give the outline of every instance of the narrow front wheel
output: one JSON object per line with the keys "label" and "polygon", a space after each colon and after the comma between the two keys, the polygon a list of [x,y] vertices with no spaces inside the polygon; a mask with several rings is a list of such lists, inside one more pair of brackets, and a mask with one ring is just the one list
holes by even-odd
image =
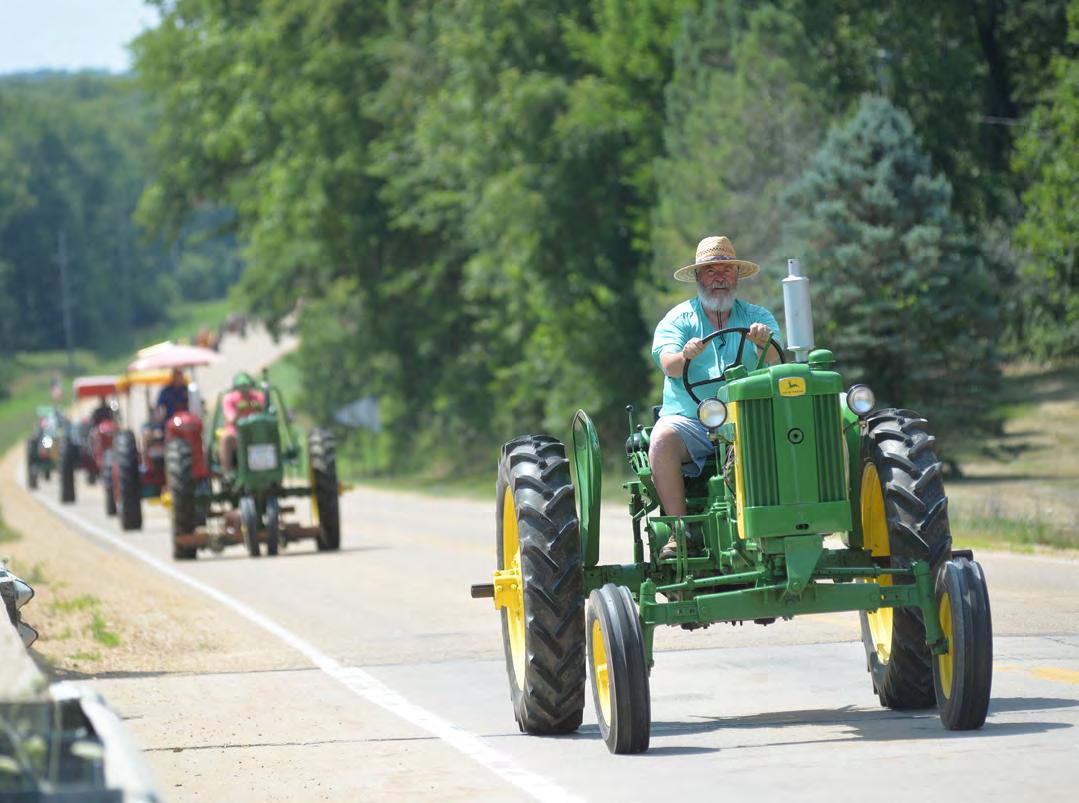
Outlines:
{"label": "narrow front wheel", "polygon": [[243,539],[248,552],[251,557],[259,557],[261,553],[258,535],[260,524],[260,517],[255,499],[250,496],[245,496],[240,499],[239,507]]}
{"label": "narrow front wheel", "polygon": [[601,734],[610,752],[616,754],[642,753],[648,749],[650,737],[650,694],[648,669],[645,657],[643,634],[636,606],[626,586],[608,584],[590,593],[587,618],[588,653],[594,703]]}
{"label": "narrow front wheel", "polygon": [[949,643],[948,653],[934,656],[933,669],[935,692],[942,724],[949,730],[971,730],[981,728],[986,718],[990,698],[992,677],[992,635],[991,616],[987,588],[980,564],[965,558],[955,558],[943,564],[937,576],[936,591],[941,628]]}
{"label": "narrow front wheel", "polygon": [[277,497],[271,497],[266,502],[265,513],[266,535],[266,551],[268,556],[276,556],[279,550],[280,532],[280,509]]}

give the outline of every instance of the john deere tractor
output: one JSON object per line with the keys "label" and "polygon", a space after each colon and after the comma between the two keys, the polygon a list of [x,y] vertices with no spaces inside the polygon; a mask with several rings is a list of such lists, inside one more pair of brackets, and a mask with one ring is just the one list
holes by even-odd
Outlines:
{"label": "john deere tractor", "polygon": [[39,477],[49,480],[52,473],[59,466],[59,448],[60,442],[69,425],[60,408],[52,406],[39,406],[36,411],[36,420],[33,432],[26,442],[26,470],[27,484],[30,489],[36,489]]}
{"label": "john deere tractor", "polygon": [[[686,480],[687,516],[671,517],[661,509],[648,458],[651,427],[631,423],[626,448],[633,479],[627,482],[634,562],[624,565],[599,564],[601,468],[598,437],[588,414],[578,411],[573,423],[574,486],[564,445],[548,435],[526,435],[504,445],[497,479],[496,564],[493,583],[473,586],[473,597],[492,597],[501,617],[510,694],[519,728],[535,735],[575,731],[582,719],[587,664],[599,729],[611,753],[638,753],[648,749],[651,722],[649,684],[655,628],[662,625],[691,629],[723,622],[765,624],[806,614],[858,611],[872,686],[882,705],[899,711],[937,706],[945,729],[977,729],[984,723],[990,698],[992,655],[990,606],[984,574],[970,551],[953,549],[941,472],[927,420],[909,409],[874,410],[875,396],[867,386],[845,388],[831,352],[814,348],[808,282],[794,259],[784,283],[787,330],[795,360],[767,366],[762,358],[727,368],[723,377],[690,385],[688,364],[683,378],[715,446],[700,478]],[[744,347],[748,329],[726,329],[705,339],[738,334]],[[659,556],[672,535],[678,547],[672,557]]]}
{"label": "john deere tractor", "polygon": [[[259,557],[262,543],[271,557],[291,541],[315,539],[319,552],[337,550],[340,544],[339,498],[334,439],[331,433],[316,428],[307,436],[305,449],[294,429],[280,389],[270,384],[264,371],[260,388],[264,398],[264,410],[247,415],[236,422],[235,472],[223,472],[219,436],[224,434],[223,394],[218,398],[211,426],[206,431],[203,448],[210,471],[208,480],[198,481],[190,444],[178,439],[167,442],[165,459],[173,530],[173,557],[178,560],[196,559],[200,547],[219,552],[229,545],[243,543],[251,557]],[[314,522],[307,526],[288,518],[295,511],[287,500],[308,497]]]}

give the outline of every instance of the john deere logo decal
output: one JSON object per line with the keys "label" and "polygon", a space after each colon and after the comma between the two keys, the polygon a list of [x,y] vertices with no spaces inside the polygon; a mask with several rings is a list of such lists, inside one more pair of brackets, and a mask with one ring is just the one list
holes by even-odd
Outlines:
{"label": "john deere logo decal", "polygon": [[794,397],[804,395],[806,391],[805,378],[793,377],[779,379],[779,394],[786,397]]}

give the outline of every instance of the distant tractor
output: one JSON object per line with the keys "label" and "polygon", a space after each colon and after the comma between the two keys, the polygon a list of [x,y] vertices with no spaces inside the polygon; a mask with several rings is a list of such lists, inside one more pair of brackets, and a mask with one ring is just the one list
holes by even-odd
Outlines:
{"label": "distant tractor", "polygon": [[31,489],[37,489],[39,479],[49,480],[59,464],[59,450],[60,442],[69,424],[59,408],[51,406],[39,406],[36,411],[36,419],[33,432],[26,442],[25,452],[27,485]]}
{"label": "distant tractor", "polygon": [[[159,425],[149,424],[144,428],[142,447],[134,431],[130,429],[119,429],[114,436],[112,446],[104,459],[111,473],[112,482],[105,488],[106,512],[113,508],[124,531],[142,529],[142,500],[159,498],[166,488],[165,457],[167,443],[178,439],[187,442],[192,448],[195,476],[203,480],[209,475],[202,456],[202,421],[191,412],[179,412]],[[146,389],[147,405],[149,409],[151,392],[170,382],[171,370],[148,370],[129,373],[118,380],[118,386],[125,393],[138,386]]]}
{"label": "distant tractor", "polygon": [[106,469],[106,456],[119,429],[119,406],[116,400],[118,393],[118,376],[89,376],[76,378],[72,384],[75,400],[100,399],[100,405],[80,422],[69,426],[61,442],[59,453],[60,471],[60,500],[64,503],[72,503],[76,501],[75,473],[80,469],[85,471],[88,482],[92,484],[103,474],[109,479]]}
{"label": "distant tractor", "polygon": [[[198,549],[207,548],[217,553],[229,545],[243,543],[251,557],[259,557],[264,543],[267,555],[275,555],[290,542],[314,538],[318,551],[334,551],[340,547],[339,491],[334,438],[329,432],[317,429],[310,432],[304,445],[292,426],[286,404],[278,388],[270,384],[265,374],[259,390],[263,398],[263,409],[235,421],[236,450],[234,471],[223,472],[221,440],[225,433],[223,394],[218,397],[212,422],[205,434],[203,448],[209,469],[208,481],[196,475],[193,451],[188,440],[170,440],[165,449],[173,534],[173,555],[176,560],[196,559]],[[288,518],[295,511],[287,500],[309,497],[313,522],[307,526]]]}
{"label": "distant tractor", "polygon": [[178,439],[186,442],[191,449],[193,474],[197,482],[207,480],[209,473],[203,454],[201,408],[197,390],[189,375],[183,379],[189,394],[189,409],[179,411],[160,422],[155,421],[151,392],[169,384],[175,370],[187,371],[219,361],[221,357],[208,349],[165,342],[141,350],[118,383],[125,393],[138,386],[144,387],[148,421],[143,429],[143,449],[132,429],[118,431],[109,455],[113,484],[106,491],[106,508],[110,506],[110,494],[123,530],[136,530],[142,527],[142,499],[160,499],[167,490],[165,456],[168,443]]}
{"label": "distant tractor", "polygon": [[[632,408],[626,450],[633,477],[627,484],[634,562],[624,565],[599,564],[601,466],[598,435],[588,415],[579,410],[573,423],[574,482],[563,443],[547,435],[522,435],[503,446],[496,487],[496,567],[493,584],[473,586],[473,597],[492,597],[500,614],[513,714],[522,731],[535,734],[568,733],[581,724],[587,664],[600,733],[612,753],[639,753],[649,748],[654,631],[662,625],[694,629],[720,622],[764,624],[808,614],[859,610],[868,671],[881,705],[898,710],[938,707],[942,725],[951,731],[981,728],[990,700],[993,649],[989,598],[984,573],[969,550],[953,549],[941,469],[926,419],[907,409],[875,410],[875,395],[864,384],[845,388],[831,351],[814,348],[808,282],[793,259],[784,292],[793,363],[728,366],[708,393],[682,375],[715,448],[700,477],[686,481],[686,517],[663,514],[648,458],[651,426],[634,426]],[[724,329],[704,337],[740,336],[739,364],[749,329]],[[673,535],[678,549],[669,559],[659,553]],[[826,542],[835,533],[843,545]]]}

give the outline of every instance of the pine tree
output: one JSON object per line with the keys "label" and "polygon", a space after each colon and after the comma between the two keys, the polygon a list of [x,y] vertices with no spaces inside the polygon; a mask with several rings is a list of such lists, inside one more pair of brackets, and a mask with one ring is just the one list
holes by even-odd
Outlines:
{"label": "pine tree", "polygon": [[834,351],[846,381],[868,383],[882,405],[913,408],[926,415],[953,465],[976,436],[992,425],[992,409],[999,372],[996,343],[1001,325],[999,282],[952,212],[950,184],[944,176],[932,174],[930,160],[915,134],[909,116],[881,97],[865,96],[852,120],[831,130],[806,171],[786,195],[788,251],[799,256],[812,279],[817,343]]}

